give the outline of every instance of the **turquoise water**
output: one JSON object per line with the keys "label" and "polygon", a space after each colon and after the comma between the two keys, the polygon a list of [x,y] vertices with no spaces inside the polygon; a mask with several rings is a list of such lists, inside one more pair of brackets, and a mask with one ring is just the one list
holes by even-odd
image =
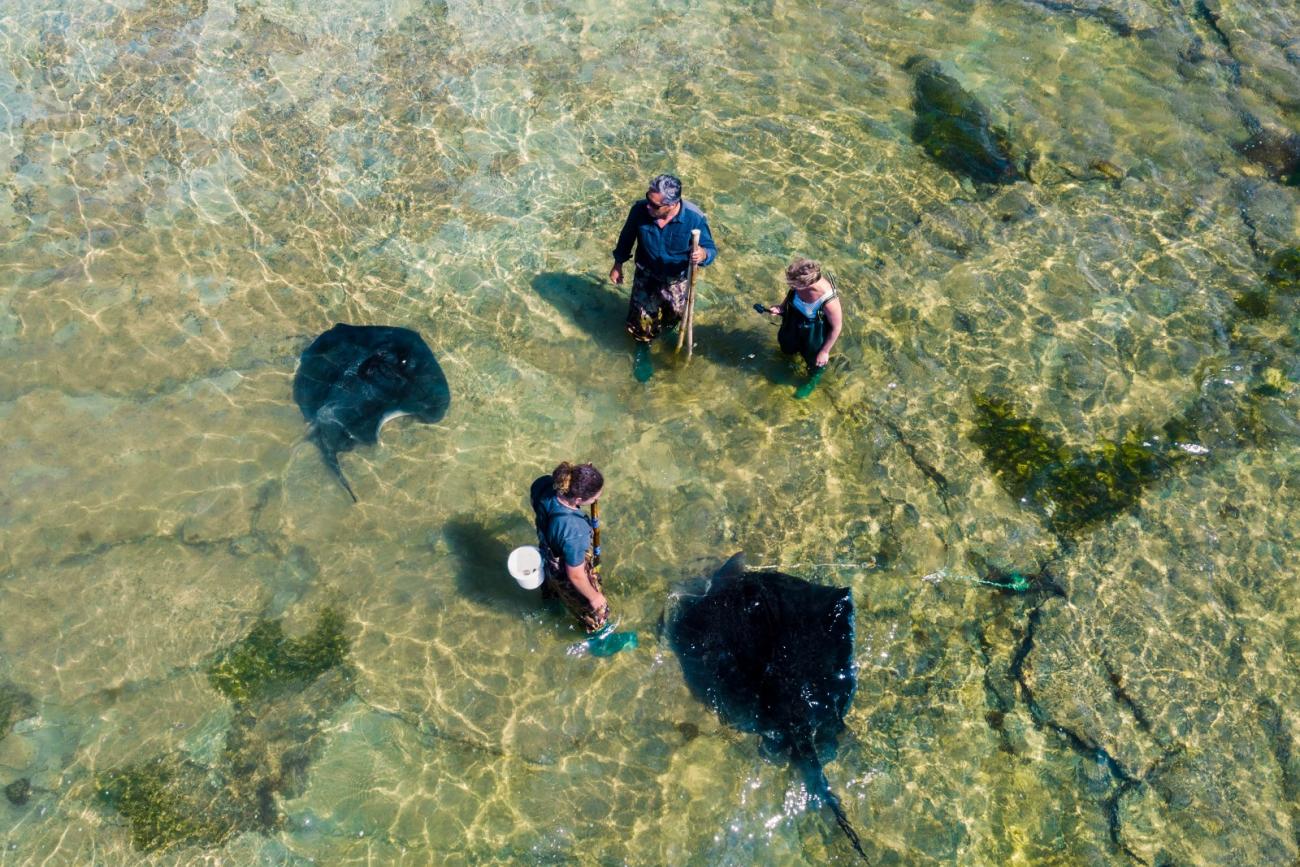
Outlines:
{"label": "turquoise water", "polygon": [[[1300,242],[1300,194],[1274,162],[1240,153],[1255,124],[1279,138],[1300,129],[1300,15],[1292,3],[1118,3],[758,3],[158,2],[51,4],[12,0],[0,14],[0,431],[0,785],[29,780],[25,803],[0,799],[4,863],[812,864],[856,861],[827,811],[808,810],[800,778],[693,699],[655,626],[671,589],[744,549],[752,562],[854,590],[859,688],[828,775],[873,862],[914,864],[1284,864],[1300,855],[1300,626],[1295,558],[1300,495],[1300,369],[1295,298],[1266,279],[1271,256]],[[325,470],[290,396],[297,355],[334,321],[410,326],[425,335],[452,383],[452,409],[440,425],[393,421],[379,444],[343,456],[356,506]],[[627,289],[608,285],[609,252],[629,203],[659,171],[675,171],[710,218],[721,257],[702,273],[693,360],[656,348],[656,377],[637,384],[622,323]],[[607,592],[640,646],[604,659],[568,652],[581,637],[563,614],[515,588],[503,567],[510,548],[532,541],[527,484],[564,459],[593,460],[603,471]],[[976,442],[979,395],[997,396],[1079,455],[1177,418],[1197,422],[1186,456],[1132,491],[1133,503],[1067,533],[1046,498],[1014,497]],[[935,57],[1003,126],[1031,180],[988,190],[947,172],[912,141],[912,55]],[[305,636],[325,609],[344,617],[348,662],[272,700],[241,708],[211,685],[209,667],[265,619]],[[830,372],[807,402],[752,302],[780,300],[782,267],[797,254],[825,261],[843,290],[847,327]],[[156,762],[175,769],[175,787],[237,818],[220,837],[142,852],[125,817],[101,795],[113,773]],[[1029,592],[1003,592],[975,581],[1018,572],[1035,578]],[[1263,316],[1237,300],[1264,291]]]}

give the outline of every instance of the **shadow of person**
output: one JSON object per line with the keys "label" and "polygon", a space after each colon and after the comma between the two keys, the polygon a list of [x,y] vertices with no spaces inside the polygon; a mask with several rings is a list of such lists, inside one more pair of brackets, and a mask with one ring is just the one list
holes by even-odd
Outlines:
{"label": "shadow of person", "polygon": [[490,608],[527,612],[535,610],[542,605],[541,590],[531,591],[522,589],[507,571],[507,559],[514,546],[504,539],[521,540],[519,544],[535,544],[535,529],[522,515],[498,516],[489,527],[469,513],[452,517],[443,525],[442,534],[451,552],[459,562],[455,577],[457,589],[467,599]]}
{"label": "shadow of person", "polygon": [[610,352],[630,354],[634,346],[625,329],[630,277],[626,278],[623,286],[616,286],[588,274],[575,274],[559,272],[544,272],[535,276],[530,284],[539,297],[549,303],[586,333],[603,349]]}
{"label": "shadow of person", "polygon": [[731,329],[718,325],[697,322],[694,327],[695,346],[694,354],[713,362],[766,378],[772,384],[784,386],[796,383],[800,378],[799,366],[779,353],[774,328],[761,331],[754,329]]}

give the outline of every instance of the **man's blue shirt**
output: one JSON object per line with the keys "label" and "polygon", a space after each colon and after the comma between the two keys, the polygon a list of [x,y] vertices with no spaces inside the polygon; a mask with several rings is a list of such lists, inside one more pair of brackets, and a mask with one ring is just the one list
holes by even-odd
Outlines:
{"label": "man's blue shirt", "polygon": [[662,280],[678,279],[688,270],[691,232],[695,229],[700,229],[700,245],[706,252],[706,258],[699,264],[706,267],[716,258],[717,252],[705,215],[694,203],[683,199],[677,214],[662,229],[657,225],[655,219],[647,210],[647,201],[643,198],[632,206],[613,253],[614,262],[619,265],[631,258],[634,242],[636,246],[635,262],[638,267],[648,269],[653,276]]}

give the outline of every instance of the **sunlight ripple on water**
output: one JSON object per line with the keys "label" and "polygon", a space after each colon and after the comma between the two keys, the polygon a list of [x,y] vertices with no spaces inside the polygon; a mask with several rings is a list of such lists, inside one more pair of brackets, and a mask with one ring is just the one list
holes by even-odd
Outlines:
{"label": "sunlight ripple on water", "polygon": [[[1300,723],[1294,554],[1300,526],[1300,61],[1295,3],[1165,4],[1139,0],[891,3],[376,0],[139,0],[61,4],[9,0],[0,19],[0,409],[0,526],[0,826],[9,863],[237,863],[844,864],[857,857],[795,773],[693,698],[655,630],[669,592],[734,554],[854,592],[858,686],[835,754],[821,757],[870,858],[880,863],[1294,864],[1300,856]],[[412,327],[429,343],[452,388],[451,410],[437,425],[393,420],[379,443],[342,454],[354,506],[308,441],[291,385],[301,351],[336,322]],[[608,284],[609,255],[627,208],[660,171],[674,171],[709,218],[721,255],[700,274],[693,360],[657,346],[649,383],[633,380],[625,287]],[[534,543],[527,485],[563,459],[602,467],[605,588],[620,620],[642,643],[599,658],[564,614],[516,587],[504,567],[511,548]],[[783,297],[782,268],[798,254],[821,259],[841,287],[847,330],[810,399],[791,400],[804,374],[775,353],[775,330],[751,308]],[[956,116],[984,136],[981,162],[944,151]],[[957,114],[920,103],[927,86]]]}

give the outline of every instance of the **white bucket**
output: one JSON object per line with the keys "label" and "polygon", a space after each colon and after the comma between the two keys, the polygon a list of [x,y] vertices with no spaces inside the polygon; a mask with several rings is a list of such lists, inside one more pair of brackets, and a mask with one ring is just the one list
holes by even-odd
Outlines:
{"label": "white bucket", "polygon": [[530,590],[540,587],[543,582],[542,558],[539,548],[529,545],[516,548],[509,555],[507,566],[510,573],[522,588]]}

